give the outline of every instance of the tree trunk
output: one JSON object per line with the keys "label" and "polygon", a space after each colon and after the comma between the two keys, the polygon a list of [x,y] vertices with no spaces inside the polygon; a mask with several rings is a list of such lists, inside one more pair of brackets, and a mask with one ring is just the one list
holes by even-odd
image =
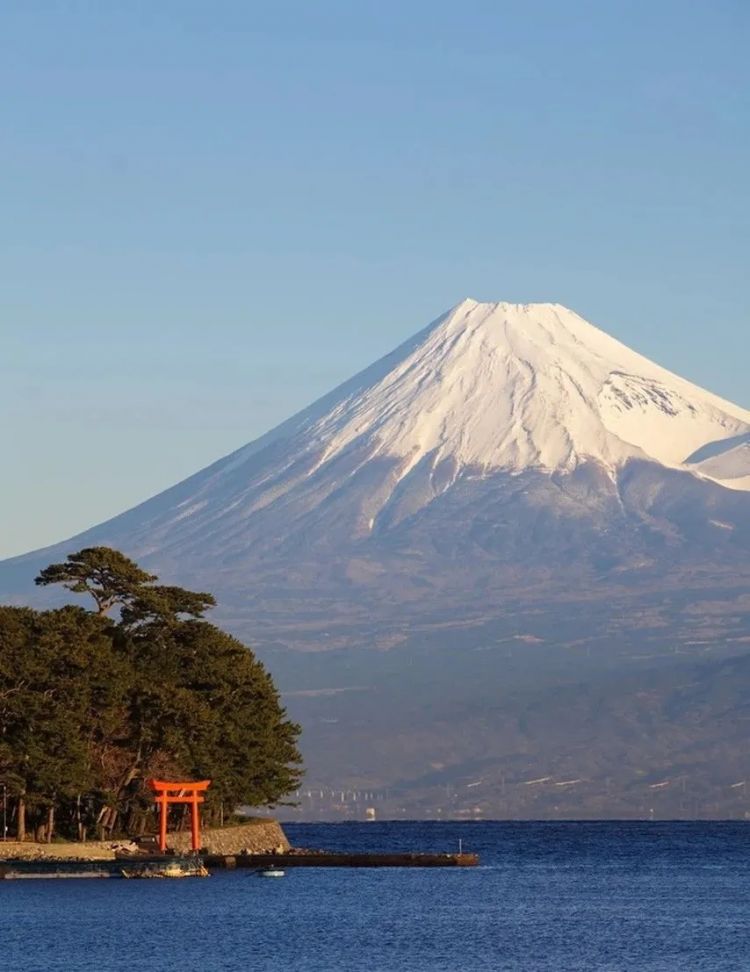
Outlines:
{"label": "tree trunk", "polygon": [[78,841],[85,841],[85,829],[83,826],[81,810],[81,795],[78,793],[76,800],[76,806],[75,817],[77,829]]}
{"label": "tree trunk", "polygon": [[55,807],[53,803],[48,809],[47,817],[46,840],[48,844],[52,842],[55,824]]}
{"label": "tree trunk", "polygon": [[112,831],[119,815],[117,804],[123,802],[126,788],[138,776],[141,756],[139,748],[135,762],[124,774],[116,790],[115,804],[105,804],[100,811],[97,820],[99,830],[100,840],[106,839],[105,834],[107,830]]}
{"label": "tree trunk", "polygon": [[104,805],[100,810],[97,816],[96,824],[99,840],[104,840],[104,834],[105,826],[104,821],[109,809],[108,805]]}
{"label": "tree trunk", "polygon": [[17,802],[16,827],[16,839],[23,842],[26,838],[26,804],[24,795],[20,795]]}
{"label": "tree trunk", "polygon": [[108,832],[108,839],[110,839],[115,828],[118,817],[118,810],[115,808],[110,808],[103,822],[104,831]]}

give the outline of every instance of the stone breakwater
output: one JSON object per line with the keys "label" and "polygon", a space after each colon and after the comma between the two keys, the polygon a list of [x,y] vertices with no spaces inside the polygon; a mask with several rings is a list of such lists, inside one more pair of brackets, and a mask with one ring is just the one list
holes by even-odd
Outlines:
{"label": "stone breakwater", "polygon": [[[240,825],[203,831],[201,835],[202,839],[202,849],[210,854],[219,855],[236,855],[245,852],[249,854],[270,854],[287,852],[291,847],[279,823],[274,820],[252,820]],[[168,847],[181,853],[189,851],[191,846],[190,832],[168,834]]]}
{"label": "stone breakwater", "polygon": [[[257,854],[271,854],[289,851],[290,845],[281,827],[276,820],[261,819],[249,821],[241,825],[202,831],[203,848],[210,853],[218,855]],[[22,842],[0,842],[0,859],[15,860],[68,860],[91,861],[114,860],[116,851],[135,847],[126,841],[50,843]],[[190,851],[190,832],[169,833],[167,846],[181,853]]]}

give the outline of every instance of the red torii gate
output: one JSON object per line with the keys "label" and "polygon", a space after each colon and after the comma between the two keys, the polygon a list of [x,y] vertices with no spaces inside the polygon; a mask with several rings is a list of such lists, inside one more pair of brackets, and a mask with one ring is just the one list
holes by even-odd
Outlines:
{"label": "red torii gate", "polygon": [[167,845],[167,825],[169,804],[189,804],[191,808],[191,828],[192,850],[197,852],[200,848],[200,826],[199,805],[205,801],[205,792],[211,784],[211,780],[174,782],[150,779],[146,782],[155,795],[155,803],[160,807],[160,826],[159,841],[160,851],[165,852]]}

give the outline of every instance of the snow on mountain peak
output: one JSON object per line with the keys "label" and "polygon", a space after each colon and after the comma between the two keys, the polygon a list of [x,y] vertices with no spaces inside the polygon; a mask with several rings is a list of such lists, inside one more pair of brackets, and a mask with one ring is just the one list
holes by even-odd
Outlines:
{"label": "snow on mountain peak", "polygon": [[[222,569],[240,559],[276,550],[280,542],[299,553],[321,544],[339,550],[351,540],[387,537],[429,506],[437,519],[462,508],[465,525],[473,522],[473,497],[508,495],[523,519],[524,499],[553,507],[561,495],[574,496],[561,476],[547,493],[546,476],[593,465],[610,477],[609,485],[600,476],[568,481],[597,484],[586,500],[571,500],[580,514],[596,491],[617,510],[627,500],[637,516],[649,516],[653,489],[678,497],[694,486],[709,505],[708,532],[734,521],[734,496],[717,497],[712,484],[750,492],[750,413],[697,387],[644,358],[560,304],[487,303],[466,299],[379,361],[265,435],[147,501],[74,539],[79,546],[105,543],[145,556],[204,562],[211,552]],[[640,482],[648,497],[626,493],[633,481],[619,474],[633,458],[685,473],[677,479],[646,470]],[[609,522],[596,505],[591,499],[591,522]],[[708,494],[690,480],[694,476],[710,483]],[[728,511],[717,519],[714,504],[725,505]],[[507,477],[526,473],[526,484]]]}
{"label": "snow on mountain peak", "polygon": [[[519,472],[523,470],[570,471],[582,462],[594,460],[612,472],[630,458],[648,458],[668,466],[685,468],[690,457],[705,445],[750,434],[750,414],[679,378],[635,352],[559,304],[480,303],[467,298],[397,350],[270,434],[273,439],[293,437],[307,451],[318,451],[317,469],[355,444],[370,458],[381,457],[399,461],[401,478],[427,456],[433,467],[448,458],[456,470]],[[733,456],[730,478],[742,487],[750,467]],[[714,479],[718,477],[695,462],[687,468]],[[247,448],[253,453],[270,439],[266,437]],[[248,453],[241,449],[236,457],[241,463]]]}
{"label": "snow on mountain peak", "polygon": [[187,537],[202,547],[220,531],[225,543],[261,542],[267,527],[275,536],[299,530],[316,532],[316,524],[349,522],[356,536],[366,536],[384,524],[418,512],[460,482],[505,474],[571,472],[581,465],[595,462],[616,483],[620,468],[630,459],[647,459],[738,490],[750,490],[750,414],[655,365],[559,304],[485,303],[465,299],[391,353],[270,432],[89,534],[110,544],[123,532],[130,547],[144,556]]}

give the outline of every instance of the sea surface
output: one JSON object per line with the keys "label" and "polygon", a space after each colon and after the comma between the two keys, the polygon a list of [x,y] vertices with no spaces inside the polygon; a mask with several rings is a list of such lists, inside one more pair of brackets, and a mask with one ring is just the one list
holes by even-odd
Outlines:
{"label": "sea surface", "polygon": [[344,850],[456,851],[459,845],[482,856],[478,869],[288,870],[283,880],[262,879],[247,872],[215,872],[208,880],[158,881],[82,880],[0,881],[0,967],[15,972],[112,972],[142,970],[157,972],[255,972],[354,972],[486,970],[573,972],[580,970],[678,970],[688,972],[750,969],[750,823],[417,823],[286,825],[292,843],[302,846]]}

